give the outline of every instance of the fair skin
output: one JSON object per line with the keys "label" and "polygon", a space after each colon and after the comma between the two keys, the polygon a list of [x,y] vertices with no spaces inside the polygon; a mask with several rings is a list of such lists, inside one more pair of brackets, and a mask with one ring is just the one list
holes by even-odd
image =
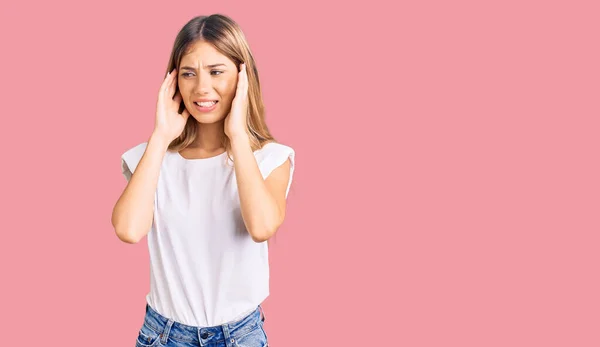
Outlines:
{"label": "fair skin", "polygon": [[[230,139],[242,215],[246,228],[254,241],[263,242],[273,236],[285,218],[286,202],[285,195],[290,172],[289,160],[273,171],[267,178],[263,179],[250,144],[246,128],[246,115],[248,104],[248,81],[244,65],[238,73],[235,63],[219,52],[210,44],[198,41],[182,59],[180,71],[172,70],[163,81],[158,94],[156,110],[155,127],[148,141],[147,147],[126,187],[114,207],[111,222],[119,239],[128,243],[137,243],[148,233],[153,221],[154,197],[158,182],[161,164],[170,143],[181,134],[190,115],[199,123],[199,135],[192,145],[179,153],[185,158],[192,159],[208,158],[223,153],[222,140],[224,135]],[[210,112],[200,112],[193,103],[201,98],[218,101],[216,108]],[[177,113],[182,100],[186,108],[182,114]]]}

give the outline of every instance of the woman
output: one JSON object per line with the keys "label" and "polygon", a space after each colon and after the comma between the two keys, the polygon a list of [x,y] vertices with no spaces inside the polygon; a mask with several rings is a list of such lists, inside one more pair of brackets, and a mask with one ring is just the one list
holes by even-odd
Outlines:
{"label": "woman", "polygon": [[236,23],[224,15],[216,15],[195,17],[185,25],[177,35],[168,66],[168,74],[159,90],[155,128],[148,140],[126,151],[122,157],[122,171],[128,182],[113,211],[112,222],[118,237],[124,242],[135,243],[147,235],[151,267],[151,287],[146,299],[145,318],[136,342],[136,346],[268,346],[261,303],[269,294],[268,241],[284,221],[287,196],[292,182],[295,152],[291,147],[275,142],[266,125],[257,69],[244,35]]}

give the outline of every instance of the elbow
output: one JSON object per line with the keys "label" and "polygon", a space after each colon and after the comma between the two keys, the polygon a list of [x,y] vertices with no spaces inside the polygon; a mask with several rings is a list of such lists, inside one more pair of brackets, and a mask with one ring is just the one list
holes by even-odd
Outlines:
{"label": "elbow", "polygon": [[261,243],[266,241],[270,239],[277,231],[283,222],[284,218],[284,213],[280,216],[268,219],[258,220],[256,219],[247,224],[247,229],[252,238],[253,241],[257,243]]}
{"label": "elbow", "polygon": [[135,232],[132,228],[127,226],[122,223],[118,223],[113,219],[112,223],[116,235],[120,241],[130,244],[135,244],[139,242],[141,238],[136,235],[140,234]]}
{"label": "elbow", "polygon": [[134,244],[138,243],[149,232],[153,222],[152,215],[149,221],[147,220],[139,221],[139,216],[126,216],[122,213],[120,214],[113,211],[111,222],[118,238],[125,243]]}
{"label": "elbow", "polygon": [[118,238],[123,242],[130,244],[137,244],[140,240],[140,238],[135,236],[135,233],[130,232],[126,230],[115,228],[115,232]]}
{"label": "elbow", "polygon": [[249,234],[250,234],[253,241],[257,243],[261,243],[266,241],[268,240],[274,235],[278,228],[275,226],[271,227],[252,228],[249,230]]}
{"label": "elbow", "polygon": [[[135,244],[139,242],[145,235],[145,233],[141,231],[140,227],[133,225],[131,225],[131,221],[124,219],[119,219],[118,215],[114,214],[111,221],[116,235],[120,241],[130,244]],[[145,228],[149,230],[149,227]]]}
{"label": "elbow", "polygon": [[123,225],[123,221],[119,217],[121,216],[116,212],[117,206],[114,207],[111,219],[111,223],[116,235],[120,241],[130,244],[135,244],[139,240],[135,240],[132,236],[132,233],[129,232],[128,228]]}
{"label": "elbow", "polygon": [[266,241],[270,238],[263,234],[259,235],[253,234],[251,234],[252,240],[256,243],[261,243]]}
{"label": "elbow", "polygon": [[270,237],[265,234],[258,235],[252,234],[251,233],[252,239],[255,243],[261,243],[267,241]]}

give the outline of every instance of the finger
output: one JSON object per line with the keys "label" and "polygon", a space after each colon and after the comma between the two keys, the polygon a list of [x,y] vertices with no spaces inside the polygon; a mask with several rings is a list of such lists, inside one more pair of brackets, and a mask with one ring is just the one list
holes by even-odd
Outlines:
{"label": "finger", "polygon": [[168,97],[173,100],[173,94],[175,94],[175,88],[173,84],[174,84],[177,79],[177,74],[174,70],[170,72],[169,78],[165,80],[166,86],[165,84],[165,88],[162,91],[165,98]]}
{"label": "finger", "polygon": [[170,73],[169,71],[166,76],[164,80],[163,80],[159,89],[160,93],[162,94],[167,87],[167,86],[169,82]]}
{"label": "finger", "polygon": [[240,98],[245,98],[247,94],[248,90],[248,80],[246,70],[246,64],[242,63],[241,66],[241,70],[239,74],[238,83],[238,90],[235,94],[240,95]]}
{"label": "finger", "polygon": [[166,77],[164,78],[166,79],[174,72],[176,68],[173,68],[172,70],[168,72]]}
{"label": "finger", "polygon": [[171,74],[170,78],[171,78],[168,89],[167,88],[168,96],[172,98],[173,98],[174,95],[176,90],[177,78],[177,72],[175,69]]}
{"label": "finger", "polygon": [[168,88],[169,83],[170,84],[172,76],[173,76],[173,72],[176,70],[174,69],[168,73],[162,83],[161,86],[160,90],[163,91]]}
{"label": "finger", "polygon": [[244,64],[242,63],[240,68],[240,72],[238,74],[238,79],[236,89],[236,96],[239,95],[241,96],[243,92],[244,84]]}
{"label": "finger", "polygon": [[246,68],[246,64],[243,64],[243,76],[244,88],[244,92],[247,93],[248,89],[248,77]]}

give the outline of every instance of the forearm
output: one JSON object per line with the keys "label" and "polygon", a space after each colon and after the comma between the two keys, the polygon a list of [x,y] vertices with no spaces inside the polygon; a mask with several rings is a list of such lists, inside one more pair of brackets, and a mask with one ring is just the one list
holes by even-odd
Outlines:
{"label": "forearm", "polygon": [[281,217],[281,213],[275,199],[268,190],[257,163],[256,159],[252,150],[248,136],[240,136],[232,139],[231,143],[234,161],[234,165],[240,202],[242,216],[247,229],[254,241],[261,242],[268,239],[275,231]]}
{"label": "forearm", "polygon": [[152,224],[154,207],[154,197],[158,181],[160,171],[160,167],[168,145],[169,144],[158,136],[152,135],[149,140],[145,152],[122,194],[115,205],[112,216],[112,223],[118,237],[123,241],[129,243],[136,243],[147,234]]}

